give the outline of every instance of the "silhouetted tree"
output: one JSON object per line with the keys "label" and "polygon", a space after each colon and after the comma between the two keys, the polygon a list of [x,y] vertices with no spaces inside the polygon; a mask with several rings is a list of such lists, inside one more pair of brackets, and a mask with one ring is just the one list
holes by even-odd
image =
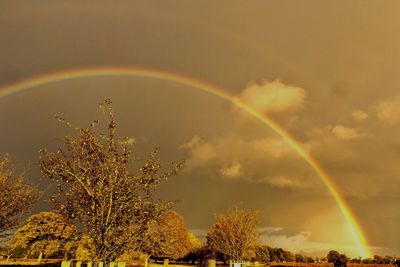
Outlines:
{"label": "silhouetted tree", "polygon": [[189,239],[190,243],[189,252],[184,258],[185,261],[189,261],[193,264],[201,259],[203,248],[204,250],[203,245],[194,234],[189,232]]}
{"label": "silhouetted tree", "polygon": [[270,258],[269,247],[265,245],[259,245],[255,247],[255,259],[256,261],[265,262],[269,262],[270,260]]}
{"label": "silhouetted tree", "polygon": [[362,263],[362,261],[361,257],[357,258],[353,258],[349,261],[352,263]]}
{"label": "silhouetted tree", "polygon": [[385,256],[384,258],[383,256],[383,263],[386,264],[391,264],[395,262],[395,259],[393,257],[389,256]]}
{"label": "silhouetted tree", "polygon": [[364,258],[364,260],[363,258],[361,262],[364,264],[372,264],[373,263],[373,259],[371,258]]}
{"label": "silhouetted tree", "polygon": [[306,262],[306,259],[303,255],[299,254],[295,254],[295,261],[298,262]]}
{"label": "silhouetted tree", "polygon": [[289,251],[284,250],[283,253],[283,255],[284,261],[289,262],[294,262],[295,260],[295,255]]}
{"label": "silhouetted tree", "polygon": [[308,263],[312,263],[316,261],[313,257],[307,256],[306,258],[305,256],[305,261]]}
{"label": "silhouetted tree", "polygon": [[373,262],[377,264],[383,264],[384,262],[383,257],[382,257],[378,255],[374,255]]}
{"label": "silhouetted tree", "polygon": [[347,258],[346,255],[342,254],[339,253],[339,252],[332,250],[328,252],[327,258],[328,262],[329,262],[333,263],[335,267],[346,267],[347,262]]}
{"label": "silhouetted tree", "polygon": [[278,262],[285,261],[284,254],[284,250],[281,248],[273,248],[269,247],[270,259],[270,260],[274,262]]}

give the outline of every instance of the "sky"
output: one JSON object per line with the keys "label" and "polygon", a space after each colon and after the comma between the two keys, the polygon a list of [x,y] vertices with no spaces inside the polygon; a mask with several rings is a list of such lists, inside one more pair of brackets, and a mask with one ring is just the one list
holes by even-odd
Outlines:
{"label": "sky", "polygon": [[[197,1],[40,1],[0,0],[0,88],[48,73],[81,69],[121,67],[141,68],[172,73],[213,85],[236,97],[260,113],[268,115],[299,142],[331,176],[360,223],[372,252],[382,255],[399,255],[400,198],[398,191],[400,184],[400,76],[396,74],[400,68],[399,1]],[[47,84],[0,98],[0,156],[8,152],[19,170],[29,168],[29,179],[43,188],[51,188],[51,182],[41,178],[38,168],[38,152],[39,148],[58,149],[67,131],[54,120],[53,115],[58,114],[83,127],[100,116],[97,104],[103,99],[112,97],[121,135],[134,139],[136,154],[145,157],[156,145],[161,148],[160,156],[165,163],[186,159],[186,165],[180,175],[163,184],[158,192],[159,198],[181,200],[174,208],[182,214],[188,227],[199,235],[204,234],[214,221],[214,214],[225,211],[232,205],[240,203],[246,208],[260,210],[263,243],[311,255],[325,255],[329,249],[335,249],[351,256],[358,256],[353,239],[339,208],[318,175],[285,141],[270,128],[226,101],[194,87],[154,78],[132,77],[89,77]],[[38,210],[47,208],[46,204],[40,203]]]}

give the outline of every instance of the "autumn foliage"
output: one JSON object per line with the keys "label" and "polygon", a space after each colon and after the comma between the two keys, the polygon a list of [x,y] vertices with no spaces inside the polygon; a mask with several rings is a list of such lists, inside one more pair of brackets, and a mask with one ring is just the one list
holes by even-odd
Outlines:
{"label": "autumn foliage", "polygon": [[31,208],[35,204],[39,197],[38,191],[34,187],[30,186],[26,183],[25,174],[14,176],[14,169],[10,164],[10,160],[8,156],[4,156],[3,158],[0,158],[0,187],[1,191],[0,198],[0,238],[6,236],[8,231],[18,226],[23,214]]}
{"label": "autumn foliage", "polygon": [[207,235],[207,245],[214,251],[222,253],[232,260],[242,260],[248,255],[253,253],[253,249],[258,242],[259,234],[257,228],[258,222],[259,224],[258,212],[252,211],[245,211],[242,207],[237,205],[229,209],[226,214],[216,214],[216,222],[210,229]]}
{"label": "autumn foliage", "polygon": [[41,212],[28,218],[27,223],[15,232],[15,238],[13,245],[14,250],[26,251],[24,256],[29,257],[37,257],[41,252],[45,258],[62,258],[68,255],[68,252],[73,253],[77,231],[75,226],[69,222],[62,216],[53,212]]}
{"label": "autumn foliage", "polygon": [[162,168],[158,156],[158,150],[155,150],[134,172],[131,163],[139,163],[132,154],[131,145],[127,137],[119,141],[116,137],[117,125],[110,100],[106,100],[99,104],[106,121],[106,132],[97,134],[95,128],[98,123],[97,121],[85,128],[72,126],[72,124],[57,116],[58,120],[75,131],[75,135],[65,137],[65,147],[53,152],[45,150],[40,150],[40,165],[43,176],[57,182],[59,191],[51,198],[58,212],[70,220],[79,223],[82,227],[83,232],[93,240],[96,258],[103,260],[113,260],[126,251],[139,249],[145,240],[151,223],[158,221],[164,212],[170,208],[172,203],[156,201],[152,197],[154,189],[163,181],[176,174],[181,167],[182,163],[171,164],[170,168],[166,169]]}
{"label": "autumn foliage", "polygon": [[167,257],[173,259],[178,259],[183,257],[189,252],[191,247],[190,238],[188,230],[184,224],[184,221],[181,215],[174,211],[169,211],[161,217],[159,224],[158,230],[160,234],[160,246],[162,250],[159,255]]}

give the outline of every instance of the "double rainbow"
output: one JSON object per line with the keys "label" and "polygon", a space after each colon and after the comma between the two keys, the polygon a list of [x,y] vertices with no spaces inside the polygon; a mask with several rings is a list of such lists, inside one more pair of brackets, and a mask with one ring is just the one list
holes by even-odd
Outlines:
{"label": "double rainbow", "polygon": [[36,87],[67,80],[104,76],[122,76],[138,77],[161,80],[178,84],[201,90],[221,98],[231,103],[238,108],[252,116],[265,125],[269,127],[286,141],[313,169],[318,175],[323,182],[334,199],[343,215],[349,229],[353,237],[354,243],[361,257],[371,257],[372,254],[367,243],[365,235],[351,208],[343,196],[332,178],[322,167],[302,146],[298,141],[269,117],[259,112],[240,100],[240,99],[231,95],[222,89],[204,82],[169,72],[150,69],[138,68],[92,68],[88,69],[72,70],[52,73],[19,82],[0,88],[0,98]]}

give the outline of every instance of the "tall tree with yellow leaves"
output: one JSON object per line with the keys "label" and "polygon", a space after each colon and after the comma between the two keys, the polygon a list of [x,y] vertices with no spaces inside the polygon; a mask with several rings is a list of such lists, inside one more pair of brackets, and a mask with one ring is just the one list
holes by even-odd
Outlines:
{"label": "tall tree with yellow leaves", "polygon": [[133,163],[131,145],[128,138],[118,140],[116,136],[117,125],[110,100],[106,100],[99,104],[106,121],[106,132],[98,134],[94,128],[99,123],[96,121],[88,127],[76,127],[62,118],[57,117],[59,121],[76,131],[76,136],[65,136],[65,148],[52,152],[45,150],[40,150],[40,163],[43,176],[58,182],[58,192],[53,196],[52,200],[59,212],[71,220],[76,221],[82,225],[83,232],[93,240],[97,260],[114,260],[126,250],[136,250],[146,239],[146,234],[151,223],[159,220],[163,213],[171,207],[172,203],[153,200],[153,193],[156,187],[163,181],[176,174],[182,166],[182,161],[172,165],[166,169],[162,167],[156,149],[133,173],[131,163]]}
{"label": "tall tree with yellow leaves", "polygon": [[207,245],[216,252],[219,252],[227,256],[232,260],[243,260],[248,255],[252,253],[252,250],[258,242],[259,237],[259,233],[257,229],[257,226],[259,222],[259,216],[257,211],[246,211],[240,206],[236,205],[228,210],[227,214],[216,214],[216,222],[210,229],[207,235]]}
{"label": "tall tree with yellow leaves", "polygon": [[145,259],[145,267],[147,267],[148,259],[152,256],[162,258],[179,259],[184,257],[190,252],[191,246],[191,242],[189,232],[184,223],[182,216],[173,210],[167,212],[161,217],[159,221],[152,224],[149,231],[146,239],[147,241],[138,249],[147,256]]}

